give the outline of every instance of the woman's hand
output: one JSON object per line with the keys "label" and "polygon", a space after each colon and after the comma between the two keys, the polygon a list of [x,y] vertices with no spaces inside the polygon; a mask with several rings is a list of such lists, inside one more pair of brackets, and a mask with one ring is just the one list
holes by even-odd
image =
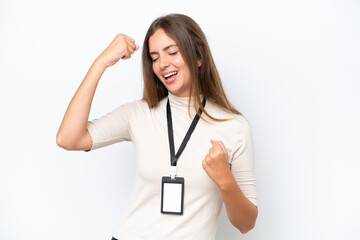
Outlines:
{"label": "woman's hand", "polygon": [[243,234],[247,232],[255,226],[257,215],[257,207],[247,199],[237,184],[231,172],[228,159],[228,153],[222,141],[211,140],[212,146],[202,163],[203,168],[211,179],[213,180],[220,190],[230,222]]}
{"label": "woman's hand", "polygon": [[210,178],[214,181],[216,185],[220,188],[227,184],[229,181],[233,181],[233,176],[230,170],[227,151],[222,141],[211,140],[212,146],[209,150],[209,152],[206,156],[204,160],[202,161],[202,165],[204,169]]}
{"label": "woman's hand", "polygon": [[137,50],[139,49],[139,45],[135,44],[135,40],[134,40],[126,35],[119,33],[105,50],[98,56],[97,61],[99,61],[105,67],[113,66],[115,64],[121,59],[126,59],[130,58],[133,53]]}

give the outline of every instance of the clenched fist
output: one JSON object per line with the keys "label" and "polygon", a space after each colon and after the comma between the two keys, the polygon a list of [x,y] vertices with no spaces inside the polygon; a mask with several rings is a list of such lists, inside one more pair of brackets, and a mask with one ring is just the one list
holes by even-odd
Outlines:
{"label": "clenched fist", "polygon": [[220,187],[228,181],[233,178],[230,168],[229,162],[228,159],[228,153],[222,141],[211,140],[212,146],[209,150],[208,154],[206,156],[202,161],[202,165],[204,169],[208,175],[214,182],[219,187]]}
{"label": "clenched fist", "polygon": [[137,50],[139,49],[139,45],[135,44],[135,42],[136,41],[124,34],[119,33],[105,50],[98,56],[97,60],[102,63],[105,67],[113,66],[115,64],[121,59],[126,59],[130,58],[133,53]]}

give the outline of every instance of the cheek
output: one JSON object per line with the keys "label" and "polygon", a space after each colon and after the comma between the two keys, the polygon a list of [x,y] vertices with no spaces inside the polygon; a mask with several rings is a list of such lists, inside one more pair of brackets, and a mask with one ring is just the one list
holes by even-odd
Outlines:
{"label": "cheek", "polygon": [[158,67],[157,69],[156,64],[152,64],[152,69],[155,74],[158,75]]}
{"label": "cheek", "polygon": [[160,70],[157,66],[157,64],[153,64],[152,67],[152,69],[155,75],[161,80],[161,74]]}
{"label": "cheek", "polygon": [[177,58],[176,61],[175,59],[173,63],[177,68],[182,69],[183,72],[187,74],[189,71],[190,73],[189,69],[186,64],[184,60],[180,57],[181,58]]}
{"label": "cheek", "polygon": [[178,66],[176,67],[183,68],[185,65],[185,63],[181,57],[178,58],[173,61],[173,65]]}

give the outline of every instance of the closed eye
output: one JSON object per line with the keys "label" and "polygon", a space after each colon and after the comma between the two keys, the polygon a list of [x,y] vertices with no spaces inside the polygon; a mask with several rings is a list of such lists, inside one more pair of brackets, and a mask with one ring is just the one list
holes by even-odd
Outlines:
{"label": "closed eye", "polygon": [[168,54],[170,55],[175,55],[179,52],[172,52],[170,53]]}
{"label": "closed eye", "polygon": [[158,58],[154,58],[155,59],[152,59],[153,64]]}

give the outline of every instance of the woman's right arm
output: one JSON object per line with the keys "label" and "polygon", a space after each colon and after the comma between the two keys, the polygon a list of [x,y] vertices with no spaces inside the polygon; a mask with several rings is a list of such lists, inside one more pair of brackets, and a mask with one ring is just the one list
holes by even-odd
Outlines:
{"label": "woman's right arm", "polygon": [[92,146],[92,139],[88,130],[87,129],[87,124],[93,98],[99,81],[106,68],[115,64],[121,59],[128,59],[135,51],[139,49],[139,46],[135,44],[135,41],[129,37],[123,34],[118,34],[107,48],[96,58],[79,87],[75,93],[66,111],[56,137],[57,145],[67,150],[89,150]]}

